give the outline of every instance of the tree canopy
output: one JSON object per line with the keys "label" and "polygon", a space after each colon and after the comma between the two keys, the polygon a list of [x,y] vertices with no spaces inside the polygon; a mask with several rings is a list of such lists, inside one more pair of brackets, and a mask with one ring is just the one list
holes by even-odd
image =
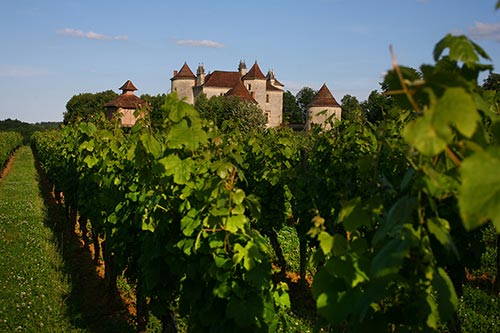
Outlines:
{"label": "tree canopy", "polygon": [[239,100],[237,97],[229,98],[222,96],[214,96],[209,99],[205,98],[207,96],[203,94],[198,96],[195,103],[195,107],[203,118],[213,121],[220,129],[229,131],[232,129],[238,129],[244,132],[248,132],[252,130],[260,129],[264,128],[267,120],[262,110],[255,104],[248,102]]}
{"label": "tree canopy", "polygon": [[355,96],[352,96],[348,94],[345,94],[341,100],[342,116],[343,119],[353,119],[358,117],[362,115],[362,111],[360,102],[359,102]]}
{"label": "tree canopy", "polygon": [[296,96],[297,102],[301,109],[303,110],[304,114],[306,114],[308,105],[311,103],[317,93],[317,91],[309,87],[303,87],[297,94]]}
{"label": "tree canopy", "polygon": [[305,123],[305,115],[303,111],[299,105],[295,96],[288,90],[283,93],[283,121],[290,123]]}
{"label": "tree canopy", "polygon": [[64,124],[69,124],[81,121],[89,121],[101,117],[105,114],[104,104],[105,104],[118,96],[118,94],[111,90],[106,90],[106,91],[95,93],[83,93],[73,96],[66,104],[66,111],[63,115],[63,120]]}
{"label": "tree canopy", "polygon": [[488,76],[483,82],[482,87],[485,90],[489,90],[500,91],[500,74],[491,72]]}

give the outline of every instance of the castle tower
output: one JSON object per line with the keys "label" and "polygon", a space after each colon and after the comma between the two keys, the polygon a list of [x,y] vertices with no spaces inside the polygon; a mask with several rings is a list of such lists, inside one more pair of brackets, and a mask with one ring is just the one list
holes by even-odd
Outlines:
{"label": "castle tower", "polygon": [[331,128],[331,127],[328,121],[330,118],[335,121],[340,120],[341,116],[342,109],[335,99],[330,91],[324,83],[323,85],[315,96],[311,102],[308,107],[308,112],[306,122],[306,130],[310,130],[313,124],[316,124],[327,130]]}
{"label": "castle tower", "polygon": [[249,71],[241,78],[245,86],[252,96],[258,103],[260,105],[264,105],[266,98],[266,78],[259,67],[256,61]]}
{"label": "castle tower", "polygon": [[205,72],[203,64],[199,64],[197,71],[196,82],[196,86],[200,86],[204,84],[205,82]]}
{"label": "castle tower", "polygon": [[238,70],[240,74],[240,78],[241,77],[245,76],[247,72],[247,68],[245,62],[246,61],[240,60],[239,67],[238,65]]}
{"label": "castle tower", "polygon": [[186,102],[192,104],[194,103],[194,99],[193,88],[195,86],[197,78],[193,73],[187,64],[188,63],[184,63],[184,64],[178,72],[174,70],[173,75],[171,79],[171,92],[177,92],[179,99],[183,99],[186,98]]}
{"label": "castle tower", "polygon": [[[148,103],[144,100],[136,96],[134,93],[137,89],[131,81],[129,79],[118,89],[122,90],[122,94],[105,104],[104,105],[108,119],[110,120],[114,117],[120,117],[121,124],[125,127],[132,127],[135,123],[137,119],[134,115],[135,111],[144,107],[148,107]],[[144,116],[142,114],[138,117],[142,118]]]}

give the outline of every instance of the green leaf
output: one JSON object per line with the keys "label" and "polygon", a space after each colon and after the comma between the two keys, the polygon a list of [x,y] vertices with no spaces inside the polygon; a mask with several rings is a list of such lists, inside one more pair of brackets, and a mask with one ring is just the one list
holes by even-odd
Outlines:
{"label": "green leaf", "polygon": [[234,233],[238,232],[238,230],[244,231],[244,227],[247,222],[247,220],[246,216],[242,215],[236,215],[234,216],[230,216],[227,218],[226,225],[225,229],[230,232]]}
{"label": "green leaf", "polygon": [[151,153],[154,157],[155,158],[159,158],[162,154],[162,147],[160,142],[150,133],[146,133],[142,135],[141,136],[141,141],[147,153]]}
{"label": "green leaf", "polygon": [[449,51],[449,58],[455,61],[462,62],[467,65],[473,65],[479,62],[479,56],[487,60],[491,60],[487,53],[477,44],[472,41],[465,36],[455,36],[448,34],[436,44],[433,52],[434,60],[437,62],[445,50],[448,49]]}
{"label": "green leaf", "polygon": [[178,102],[176,103],[172,103],[169,105],[170,109],[169,115],[169,119],[176,123],[180,122],[184,117],[185,115],[185,106],[183,106],[187,103],[182,102]]}
{"label": "green leaf", "polygon": [[474,133],[480,118],[478,113],[476,107],[473,97],[462,88],[452,87],[447,89],[442,97],[440,98],[435,106],[435,116],[434,123],[436,127],[454,125],[458,131],[468,138],[470,138]]}
{"label": "green leaf", "polygon": [[407,223],[411,223],[413,215],[417,207],[418,203],[416,198],[409,196],[403,196],[390,208],[387,215],[382,222],[380,226],[376,232],[372,240],[375,245],[389,235],[390,236],[393,230],[396,226],[401,225]]}
{"label": "green leaf", "polygon": [[435,217],[437,218],[432,218],[427,220],[427,224],[429,232],[446,248],[454,252],[458,258],[459,255],[452,238],[450,234],[450,226],[447,220]]}
{"label": "green leaf", "polygon": [[458,300],[453,284],[451,280],[442,267],[438,267],[438,271],[434,273],[432,283],[433,288],[437,293],[437,303],[439,312],[439,316],[442,322],[445,322],[454,319],[454,315],[458,304]]}
{"label": "green leaf", "polygon": [[362,226],[369,226],[371,221],[370,218],[370,214],[364,209],[361,198],[359,197],[342,204],[342,210],[340,211],[338,219],[340,223],[343,223],[347,231],[354,231]]}
{"label": "green leaf", "polygon": [[452,140],[453,136],[452,126],[465,136],[469,138],[473,135],[477,127],[480,117],[475,105],[473,97],[462,88],[453,87],[447,89],[441,98],[431,105],[429,109],[425,111],[424,116],[419,118],[408,124],[403,133],[404,139],[424,155],[433,156],[441,153]]}
{"label": "green leaf", "polygon": [[233,194],[232,199],[234,204],[237,205],[241,204],[245,198],[245,192],[241,189],[236,189],[234,193]]}
{"label": "green leaf", "polygon": [[84,163],[90,168],[91,168],[97,164],[99,160],[94,156],[90,156],[90,155],[86,157],[85,156]]}
{"label": "green leaf", "polygon": [[434,299],[431,294],[427,294],[426,299],[425,299],[430,311],[427,317],[426,323],[428,327],[433,328],[431,329],[436,330],[438,329],[439,319],[438,307],[435,300]]}
{"label": "green leaf", "polygon": [[[408,124],[403,131],[403,136],[406,141],[424,155],[433,156],[443,151],[452,137],[451,132],[445,133],[440,134],[432,123],[432,119],[426,114],[422,117],[420,117]],[[441,138],[444,134],[445,138]],[[430,113],[430,110],[426,111]]]}
{"label": "green leaf", "polygon": [[369,279],[366,273],[359,267],[359,263],[357,258],[350,254],[345,256],[337,256],[330,259],[325,268],[329,270],[332,275],[343,278],[349,286],[354,287],[360,283],[368,280]]}
{"label": "green leaf", "polygon": [[196,229],[201,225],[201,221],[195,210],[190,210],[187,215],[183,216],[180,223],[182,232],[186,236],[191,236]]}
{"label": "green leaf", "polygon": [[176,155],[170,155],[159,160],[159,162],[165,167],[166,175],[173,175],[175,183],[182,185],[188,183],[193,172],[194,171],[195,163],[192,159],[189,158],[182,160]]}
{"label": "green leaf", "polygon": [[477,152],[462,161],[461,170],[462,185],[459,188],[458,200],[461,216],[465,227],[469,230],[476,228],[491,220],[495,226],[497,232],[500,232],[500,151],[498,147],[492,147],[486,150]]}
{"label": "green leaf", "polygon": [[334,237],[332,236],[328,233],[324,231],[321,231],[318,236],[318,240],[320,244],[320,248],[321,248],[324,254],[329,254],[331,251],[333,247],[334,241]]}
{"label": "green leaf", "polygon": [[373,259],[371,266],[371,276],[377,278],[383,277],[387,275],[394,274],[398,272],[402,266],[404,258],[408,257],[411,244],[409,237],[401,237],[403,236],[393,239],[386,244],[382,249]]}
{"label": "green leaf", "polygon": [[81,144],[80,147],[81,150],[86,150],[90,152],[92,152],[94,149],[95,142],[92,138],[92,140],[86,141]]}
{"label": "green leaf", "polygon": [[171,147],[175,149],[177,148],[181,148],[184,146],[189,150],[194,150],[198,148],[201,144],[205,144],[208,139],[207,133],[203,129],[195,127],[189,127],[187,122],[184,118],[181,121],[171,126],[171,129],[167,136],[169,142]]}

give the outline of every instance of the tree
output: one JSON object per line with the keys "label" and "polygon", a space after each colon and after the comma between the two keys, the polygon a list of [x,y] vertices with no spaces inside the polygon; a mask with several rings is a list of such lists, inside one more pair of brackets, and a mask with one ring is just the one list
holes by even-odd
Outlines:
{"label": "tree", "polygon": [[317,91],[309,87],[304,87],[297,93],[296,98],[297,102],[300,108],[303,110],[304,114],[307,114],[307,108],[308,106],[312,101],[317,92]]}
{"label": "tree", "polygon": [[482,87],[485,91],[486,90],[500,91],[500,74],[499,74],[491,72],[490,73],[487,78],[483,81]]}
{"label": "tree", "polygon": [[66,104],[66,111],[63,115],[63,120],[64,124],[69,124],[81,121],[89,121],[97,119],[105,114],[104,104],[105,104],[118,96],[115,92],[111,90],[95,93],[83,93],[73,96]]}
{"label": "tree", "polygon": [[149,107],[152,125],[155,126],[158,124],[162,123],[165,118],[167,115],[163,113],[162,108],[161,108],[165,101],[166,95],[164,94],[159,94],[155,96],[152,96],[148,94],[144,94],[139,97],[144,100],[148,103]]}
{"label": "tree", "polygon": [[266,121],[266,117],[261,109],[256,104],[249,102],[240,100],[238,97],[228,98],[221,96],[213,96],[207,101],[206,96],[202,95],[197,97],[195,104],[195,107],[203,118],[211,120],[221,129],[225,131],[229,131],[235,129],[245,132],[264,128]]}
{"label": "tree", "polygon": [[393,102],[390,97],[384,94],[380,93],[376,90],[373,90],[370,94],[367,100],[361,103],[361,107],[368,121],[374,123],[378,122],[382,120],[385,112],[389,111],[393,106]]}
{"label": "tree", "polygon": [[348,94],[345,94],[341,100],[342,116],[343,119],[351,119],[356,118],[362,115],[362,111],[360,102],[359,102],[355,96],[352,96]]}
{"label": "tree", "polygon": [[285,122],[292,123],[305,123],[305,115],[303,111],[299,105],[295,96],[288,90],[283,94],[283,118]]}
{"label": "tree", "polygon": [[[405,93],[403,92],[403,88],[400,77],[396,71],[393,69],[386,74],[382,83],[380,83],[382,93],[394,104],[399,106],[404,109],[410,109],[413,107]],[[423,75],[421,72],[411,67],[399,66],[399,70],[408,90],[413,97],[414,101],[419,105],[423,105],[428,102],[427,95],[420,89],[423,83],[422,79]]]}

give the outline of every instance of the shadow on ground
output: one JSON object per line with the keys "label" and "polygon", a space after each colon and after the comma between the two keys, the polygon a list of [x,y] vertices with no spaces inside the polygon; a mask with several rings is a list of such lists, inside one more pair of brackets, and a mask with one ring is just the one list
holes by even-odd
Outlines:
{"label": "shadow on ground", "polygon": [[103,267],[96,267],[93,263],[93,255],[90,249],[84,246],[80,238],[67,220],[64,205],[57,202],[53,194],[52,189],[38,163],[36,163],[39,179],[40,192],[44,200],[47,211],[45,223],[53,232],[64,261],[64,269],[71,282],[71,292],[65,301],[69,308],[71,320],[76,327],[93,332],[117,332],[124,333],[136,331],[134,321],[126,305],[119,295],[109,296],[106,290],[103,277],[99,273]]}

